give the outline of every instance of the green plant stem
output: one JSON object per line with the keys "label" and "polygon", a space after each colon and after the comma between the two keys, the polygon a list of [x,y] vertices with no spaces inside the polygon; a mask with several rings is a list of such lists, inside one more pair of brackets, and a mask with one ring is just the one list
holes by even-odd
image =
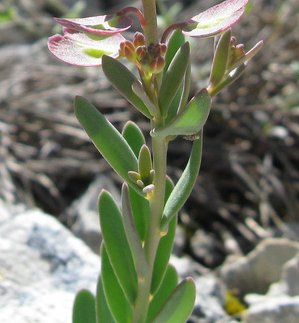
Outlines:
{"label": "green plant stem", "polygon": [[143,27],[145,37],[147,45],[152,44],[156,44],[158,41],[158,35],[157,20],[156,5],[156,1],[154,0],[142,0],[144,16],[145,20],[145,24]]}
{"label": "green plant stem", "polygon": [[164,205],[166,174],[167,144],[165,138],[153,138],[152,141],[153,165],[155,171],[154,182],[155,187],[153,195],[150,201],[150,218],[148,231],[144,246],[145,254],[148,264],[148,272],[144,280],[138,282],[138,290],[137,299],[135,304],[133,322],[136,323],[145,323],[151,296],[150,294],[151,284],[155,260],[157,250],[161,237],[160,223],[161,221]]}

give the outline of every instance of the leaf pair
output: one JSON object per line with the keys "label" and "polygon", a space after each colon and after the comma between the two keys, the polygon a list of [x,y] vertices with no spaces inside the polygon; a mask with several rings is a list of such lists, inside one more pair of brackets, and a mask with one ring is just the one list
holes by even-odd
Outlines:
{"label": "leaf pair", "polygon": [[190,63],[190,48],[189,43],[184,41],[184,37],[180,31],[176,31],[169,40],[166,55],[166,64],[164,70],[162,81],[159,92],[159,103],[161,114],[166,120],[165,127],[153,129],[151,133],[152,136],[163,136],[192,135],[199,132],[202,128],[206,121],[210,111],[211,99],[207,91],[203,90],[195,95],[187,105],[189,95],[191,78]]}

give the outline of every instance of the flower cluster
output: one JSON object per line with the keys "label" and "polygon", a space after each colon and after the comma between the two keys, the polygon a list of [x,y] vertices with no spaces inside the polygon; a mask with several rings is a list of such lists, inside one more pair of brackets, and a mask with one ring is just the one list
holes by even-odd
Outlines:
{"label": "flower cluster", "polygon": [[224,32],[237,22],[243,13],[248,0],[227,0],[183,22],[174,24],[168,27],[164,32],[161,39],[162,44],[145,46],[144,40],[144,36],[140,33],[135,34],[133,41],[126,40],[121,34],[132,26],[132,20],[128,17],[131,13],[138,18],[142,29],[145,23],[143,15],[138,9],[130,7],[125,8],[115,14],[84,18],[70,19],[56,19],[56,21],[64,27],[62,36],[58,34],[49,38],[48,45],[50,51],[58,58],[70,64],[81,66],[100,66],[102,63],[102,56],[107,55],[116,58],[121,57],[125,57],[134,62],[138,67],[142,66],[151,69],[154,73],[158,73],[163,67],[163,56],[166,50],[165,44],[169,36],[174,30],[179,29],[187,36],[200,38],[213,37]]}

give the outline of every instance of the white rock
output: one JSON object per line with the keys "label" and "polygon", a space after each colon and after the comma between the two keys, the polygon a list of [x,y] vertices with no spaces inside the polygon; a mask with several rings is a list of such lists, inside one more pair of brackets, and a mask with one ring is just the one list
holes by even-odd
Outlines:
{"label": "white rock", "polygon": [[299,243],[297,242],[285,239],[268,239],[263,241],[251,252],[245,257],[240,258],[233,263],[226,264],[221,268],[220,273],[221,277],[224,281],[229,289],[235,289],[239,290],[240,294],[243,295],[250,293],[265,293],[272,283],[279,281],[284,264],[295,256],[299,251]]}
{"label": "white rock", "polygon": [[[0,307],[0,323],[64,323],[71,322],[72,305],[75,294],[79,289],[86,288],[95,291],[96,281],[100,268],[100,259],[82,242],[76,238],[56,220],[38,210],[30,211],[20,211],[20,208],[7,208],[0,203]],[[9,217],[1,217],[5,212],[9,212]]]}
{"label": "white rock", "polygon": [[250,307],[246,314],[244,318],[244,323],[299,323],[299,297],[281,296],[283,297],[269,298],[265,303],[265,301]]}
{"label": "white rock", "polygon": [[291,296],[294,296],[299,295],[299,254],[297,254],[297,256],[292,259],[288,262],[286,264],[283,269],[282,276],[282,282],[283,280],[286,286],[286,293]]}

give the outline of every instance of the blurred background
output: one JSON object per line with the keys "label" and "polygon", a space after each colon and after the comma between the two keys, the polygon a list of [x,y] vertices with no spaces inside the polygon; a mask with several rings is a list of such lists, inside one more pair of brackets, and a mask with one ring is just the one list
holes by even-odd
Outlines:
{"label": "blurred background", "polygon": [[[183,234],[181,249],[204,267],[215,268],[223,263],[228,255],[249,253],[260,240],[270,237],[298,238],[299,226],[299,50],[299,0],[251,0],[251,9],[232,30],[240,43],[244,43],[247,50],[260,40],[264,39],[264,46],[260,53],[252,60],[242,77],[234,84],[225,90],[215,99],[210,117],[205,127],[202,167],[194,190],[180,215],[180,229]],[[119,9],[120,0],[1,0],[0,9],[0,199],[9,204],[24,204],[31,208],[37,207],[59,219],[64,225],[70,228],[76,223],[78,212],[74,210],[74,205],[100,174],[105,187],[117,192],[120,182],[90,142],[73,115],[73,100],[75,95],[83,95],[94,104],[120,129],[128,119],[137,121],[148,137],[149,126],[146,121],[116,93],[105,79],[100,68],[80,68],[67,65],[59,61],[48,51],[46,43],[49,36],[60,31],[53,21],[53,17],[79,17],[96,15]],[[159,5],[159,21],[161,26],[190,17],[218,2],[193,0],[183,1],[161,1]],[[192,39],[193,92],[207,85],[213,45],[212,40],[200,40]],[[190,148],[190,142],[179,138],[170,145],[168,173],[176,180],[186,164]],[[140,4],[129,1],[121,1],[121,6]]]}

